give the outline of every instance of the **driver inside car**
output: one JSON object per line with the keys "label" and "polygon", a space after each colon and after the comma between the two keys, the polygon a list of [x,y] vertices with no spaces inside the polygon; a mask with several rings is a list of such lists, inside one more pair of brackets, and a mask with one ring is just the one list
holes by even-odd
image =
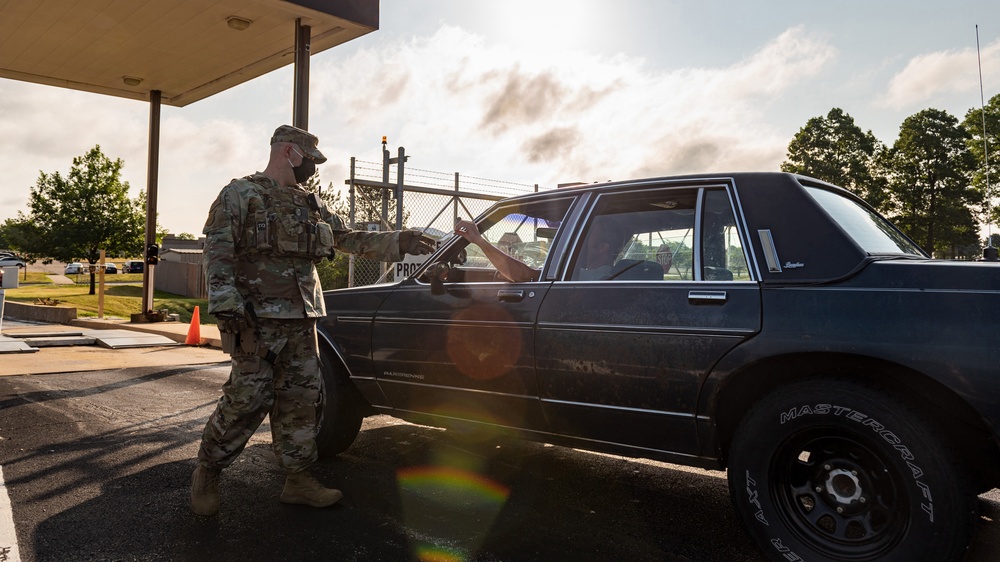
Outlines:
{"label": "driver inside car", "polygon": [[527,282],[537,280],[541,270],[532,268],[519,260],[502,251],[482,236],[475,222],[468,220],[459,220],[455,227],[455,234],[480,248],[489,261],[506,280],[514,282]]}
{"label": "driver inside car", "polygon": [[[541,269],[535,269],[504,252],[482,236],[475,222],[468,220],[461,220],[456,223],[455,233],[471,243],[479,247],[490,262],[505,279],[514,282],[525,282],[538,280]],[[612,248],[620,248],[621,244],[610,229],[595,229],[588,235],[578,268],[575,276],[577,280],[599,280],[608,279],[612,272],[617,252]]]}

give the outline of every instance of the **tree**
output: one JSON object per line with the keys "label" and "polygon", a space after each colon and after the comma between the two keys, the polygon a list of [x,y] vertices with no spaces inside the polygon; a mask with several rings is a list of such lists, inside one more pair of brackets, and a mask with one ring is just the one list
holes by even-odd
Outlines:
{"label": "tree", "polygon": [[[31,190],[28,205],[31,213],[26,217],[20,212],[15,224],[32,233],[32,239],[26,242],[27,250],[34,255],[45,256],[61,261],[85,260],[92,265],[98,262],[102,248],[108,255],[141,254],[143,247],[145,194],[135,199],[128,199],[129,184],[119,179],[123,163],[121,159],[112,160],[103,154],[98,145],[82,156],[74,158],[68,176],[64,177],[58,172],[47,174],[41,171],[35,186]],[[95,294],[94,275],[92,269],[90,294]]]}
{"label": "tree", "polygon": [[[12,250],[16,252],[27,264],[31,264],[38,260],[38,256],[31,252],[31,241],[37,236],[34,229],[34,225],[29,222],[22,223],[15,219],[7,219],[0,227],[0,248]],[[27,266],[23,270],[24,279],[27,279]]]}
{"label": "tree", "polygon": [[855,123],[852,117],[839,108],[832,108],[826,117],[812,117],[793,138],[788,147],[787,159],[781,166],[782,171],[805,175],[841,186],[855,193],[877,209],[883,208],[886,199],[884,178],[874,173],[873,164],[877,154],[885,148],[870,131],[864,132]]}
{"label": "tree", "polygon": [[[974,187],[982,193],[984,205],[979,214],[984,222],[997,223],[1000,219],[1000,211],[995,205],[996,184],[1000,179],[1000,93],[991,98],[984,108],[970,109],[961,125],[969,135],[968,147],[976,160],[976,167],[972,177]],[[987,176],[989,179],[990,193],[987,193]],[[985,144],[984,141],[984,112],[985,116]]]}
{"label": "tree", "polygon": [[969,135],[958,123],[957,119],[946,112],[934,109],[926,109],[905,119],[900,128],[899,138],[885,154],[883,164],[887,174],[888,204],[890,218],[926,251],[946,256],[956,256],[956,248],[977,243],[976,222],[969,207],[981,201],[981,194],[971,187],[971,175],[975,160],[967,145]]}

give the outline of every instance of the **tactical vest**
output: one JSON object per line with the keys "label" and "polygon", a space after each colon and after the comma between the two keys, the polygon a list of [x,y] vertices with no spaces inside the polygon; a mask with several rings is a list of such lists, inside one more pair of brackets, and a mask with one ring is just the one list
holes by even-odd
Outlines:
{"label": "tactical vest", "polygon": [[334,254],[333,228],[323,220],[320,211],[322,204],[317,194],[311,193],[296,187],[275,187],[258,182],[254,176],[247,176],[247,180],[257,187],[248,198],[246,219],[242,235],[241,249],[247,253],[309,259],[317,263],[323,258],[332,258]]}

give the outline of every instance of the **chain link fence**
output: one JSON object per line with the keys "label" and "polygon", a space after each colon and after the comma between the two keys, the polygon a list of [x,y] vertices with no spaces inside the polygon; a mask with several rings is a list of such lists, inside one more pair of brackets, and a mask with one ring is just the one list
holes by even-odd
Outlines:
{"label": "chain link fence", "polygon": [[[401,147],[396,158],[390,158],[388,150],[383,149],[383,162],[360,161],[352,157],[350,177],[347,181],[349,188],[350,222],[353,228],[380,231],[416,228],[438,241],[452,234],[456,220],[476,217],[496,201],[512,196],[538,191],[538,186],[443,172],[439,172],[406,167],[405,151]],[[392,281],[397,274],[406,275],[422,261],[422,257],[407,256],[400,264],[385,264],[351,255],[349,269],[349,287]]]}

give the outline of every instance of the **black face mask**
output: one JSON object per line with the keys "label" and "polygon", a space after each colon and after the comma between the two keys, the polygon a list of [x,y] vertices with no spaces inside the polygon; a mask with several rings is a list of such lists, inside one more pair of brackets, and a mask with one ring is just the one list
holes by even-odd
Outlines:
{"label": "black face mask", "polygon": [[299,166],[292,167],[296,183],[303,184],[316,173],[316,166],[314,162],[305,158]]}
{"label": "black face mask", "polygon": [[[297,184],[303,184],[316,173],[316,166],[314,162],[295,150],[296,154],[302,157],[302,163],[298,166],[293,166],[292,168],[295,180]],[[290,159],[288,164],[291,164]]]}

